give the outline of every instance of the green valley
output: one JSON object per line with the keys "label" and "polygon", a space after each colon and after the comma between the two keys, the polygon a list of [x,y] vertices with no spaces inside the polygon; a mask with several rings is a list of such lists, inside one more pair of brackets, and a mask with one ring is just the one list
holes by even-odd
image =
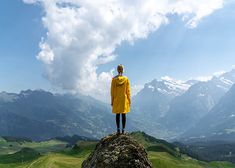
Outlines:
{"label": "green valley", "polygon": [[[74,146],[69,146],[66,142],[57,140],[50,140],[41,142],[23,141],[9,141],[1,137],[0,142],[0,168],[55,168],[70,168],[72,167],[77,168],[81,167],[83,160],[87,158],[92,150],[95,148],[97,141],[79,140]],[[129,134],[136,139],[140,143],[144,146],[148,153],[148,156],[154,167],[159,168],[235,168],[235,165],[229,162],[207,162],[199,161],[181,153],[179,149],[170,143],[163,140],[156,139],[148,135],[143,132],[133,132]]]}

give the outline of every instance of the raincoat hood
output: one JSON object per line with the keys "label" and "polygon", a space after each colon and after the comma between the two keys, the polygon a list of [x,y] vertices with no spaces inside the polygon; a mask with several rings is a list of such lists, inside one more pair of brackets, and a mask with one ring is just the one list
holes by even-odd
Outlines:
{"label": "raincoat hood", "polygon": [[128,79],[124,76],[117,76],[116,83],[118,85],[123,85],[127,80]]}

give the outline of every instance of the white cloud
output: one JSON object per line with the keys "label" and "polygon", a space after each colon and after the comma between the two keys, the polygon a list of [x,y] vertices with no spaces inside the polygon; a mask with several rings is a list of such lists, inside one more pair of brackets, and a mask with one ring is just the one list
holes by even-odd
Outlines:
{"label": "white cloud", "polygon": [[39,45],[40,49],[44,51],[45,52],[40,52],[37,57],[37,58],[41,60],[46,64],[51,64],[49,63],[53,62],[54,58],[54,54],[50,47],[47,43],[44,43],[43,38]]}
{"label": "white cloud", "polygon": [[196,27],[199,21],[204,17],[210,14],[215,10],[223,7],[223,0],[147,0],[136,0],[132,1],[122,0],[97,0],[93,1],[79,0],[22,0],[26,3],[33,4],[39,4],[43,7],[45,14],[42,19],[44,27],[47,29],[47,34],[41,42],[39,46],[41,50],[37,57],[45,66],[45,77],[54,84],[67,90],[77,91],[94,97],[107,102],[109,99],[109,90],[111,77],[113,76],[113,71],[105,72],[97,74],[96,70],[99,65],[107,63],[115,59],[114,51],[123,41],[127,41],[133,44],[136,39],[147,38],[150,33],[157,30],[163,24],[167,24],[169,21],[167,17],[171,14],[176,14],[180,15],[188,27],[192,28]]}
{"label": "white cloud", "polygon": [[136,95],[140,90],[144,88],[144,86],[142,85],[134,85],[132,86],[131,87],[131,95],[132,97]]}

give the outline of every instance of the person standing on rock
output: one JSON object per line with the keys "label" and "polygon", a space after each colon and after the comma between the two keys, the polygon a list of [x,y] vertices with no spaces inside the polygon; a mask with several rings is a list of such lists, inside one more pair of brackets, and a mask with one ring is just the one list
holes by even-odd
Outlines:
{"label": "person standing on rock", "polygon": [[120,134],[120,116],[122,113],[122,133],[126,132],[125,131],[126,119],[126,114],[131,111],[130,110],[131,101],[130,94],[130,83],[128,77],[124,76],[123,75],[124,70],[124,66],[120,64],[117,67],[118,75],[112,78],[111,87],[111,99],[112,113],[114,113],[116,114],[116,118],[117,134]]}

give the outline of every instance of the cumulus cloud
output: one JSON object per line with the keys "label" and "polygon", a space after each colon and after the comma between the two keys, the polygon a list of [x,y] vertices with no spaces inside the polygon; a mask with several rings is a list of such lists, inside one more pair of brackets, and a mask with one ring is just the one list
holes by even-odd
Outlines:
{"label": "cumulus cloud", "polygon": [[204,17],[210,14],[215,10],[223,7],[223,0],[147,0],[136,0],[132,1],[122,0],[97,0],[93,1],[81,0],[22,0],[26,3],[31,4],[38,4],[42,6],[44,11],[44,15],[42,19],[43,24],[47,31],[46,37],[43,37],[39,45],[41,50],[36,57],[45,64],[45,77],[54,84],[66,90],[78,91],[79,92],[107,102],[109,101],[109,93],[110,81],[113,75],[113,69],[108,72],[104,72],[97,74],[96,70],[101,64],[105,64],[117,58],[114,54],[115,49],[125,41],[132,43],[137,39],[147,38],[150,33],[155,31],[163,24],[169,23],[168,16],[172,14],[178,14],[189,28],[195,28],[200,20]]}

